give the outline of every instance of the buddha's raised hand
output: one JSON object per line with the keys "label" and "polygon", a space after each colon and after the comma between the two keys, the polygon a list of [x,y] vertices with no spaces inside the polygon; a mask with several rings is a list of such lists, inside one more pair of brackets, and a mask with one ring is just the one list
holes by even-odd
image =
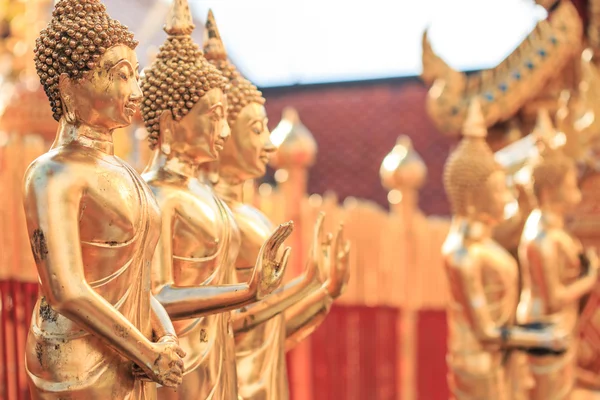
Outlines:
{"label": "buddha's raised hand", "polygon": [[269,238],[261,247],[250,284],[251,289],[255,290],[257,300],[261,299],[276,289],[281,283],[287,265],[290,252],[290,248],[286,246],[280,258],[280,248],[293,231],[293,222],[290,221],[283,224],[279,225]]}
{"label": "buddha's raised hand", "polygon": [[330,263],[329,274],[325,284],[330,295],[334,299],[340,296],[345,291],[350,275],[349,261],[350,247],[350,242],[345,240],[343,236],[343,226],[341,223],[334,239],[333,250],[330,256]]}

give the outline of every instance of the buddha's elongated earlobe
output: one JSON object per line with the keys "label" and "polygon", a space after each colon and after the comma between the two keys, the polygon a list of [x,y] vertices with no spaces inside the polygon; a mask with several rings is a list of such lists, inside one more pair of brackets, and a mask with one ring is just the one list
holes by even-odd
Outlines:
{"label": "buddha's elongated earlobe", "polygon": [[59,90],[62,109],[63,114],[65,118],[68,123],[73,124],[76,122],[76,117],[74,107],[74,97],[72,94],[72,81],[65,72],[59,77]]}

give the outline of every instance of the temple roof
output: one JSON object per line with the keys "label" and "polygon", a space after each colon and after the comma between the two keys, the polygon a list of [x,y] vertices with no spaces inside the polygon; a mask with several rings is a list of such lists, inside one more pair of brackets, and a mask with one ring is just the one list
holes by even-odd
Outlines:
{"label": "temple roof", "polygon": [[[472,0],[412,2],[409,8],[406,3],[386,0],[353,3],[340,11],[340,2],[302,2],[295,0],[229,0],[208,2],[190,1],[195,26],[202,27],[210,6],[219,20],[220,32],[231,59],[244,75],[259,86],[265,87],[418,75],[421,71],[421,35],[426,26],[431,26],[430,37],[436,51],[454,68],[461,70],[489,68],[498,64],[517,46],[543,16],[543,10],[535,6],[533,0]],[[163,22],[171,0],[103,0],[112,15],[131,28],[140,42],[138,54],[142,65],[146,64],[148,49],[164,42]],[[202,43],[203,29],[196,29],[193,34],[196,43]]]}

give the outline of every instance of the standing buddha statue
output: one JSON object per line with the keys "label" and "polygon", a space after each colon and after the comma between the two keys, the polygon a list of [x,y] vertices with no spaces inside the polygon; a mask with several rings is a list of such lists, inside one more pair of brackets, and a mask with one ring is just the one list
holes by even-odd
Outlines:
{"label": "standing buddha statue", "polygon": [[449,367],[449,384],[453,399],[486,400],[524,399],[527,382],[524,366],[519,353],[508,351],[517,348],[546,347],[559,350],[564,348],[564,336],[557,337],[513,326],[518,296],[518,269],[516,261],[507,251],[492,239],[492,228],[504,218],[504,208],[510,196],[506,186],[504,170],[495,162],[493,154],[485,139],[487,132],[478,101],[474,100],[471,104],[463,129],[463,139],[450,156],[444,169],[444,185],[452,206],[453,221],[442,251],[449,282],[451,297],[448,313],[449,325],[448,363]]}
{"label": "standing buddha statue", "polygon": [[174,0],[168,16],[165,30],[168,36],[151,66],[145,70],[142,85],[144,95],[143,118],[149,133],[150,144],[154,151],[153,158],[143,175],[157,198],[162,216],[162,232],[152,264],[152,284],[155,295],[170,315],[186,355],[183,384],[177,390],[167,387],[159,388],[159,398],[164,399],[207,399],[229,400],[237,398],[237,387],[234,340],[229,310],[236,309],[261,298],[279,285],[286,267],[289,249],[279,252],[281,246],[292,230],[292,223],[280,225],[265,242],[256,256],[256,265],[249,275],[248,283],[236,284],[234,265],[240,249],[240,233],[229,209],[215,194],[205,172],[206,166],[218,159],[230,131],[227,122],[227,104],[224,92],[226,81],[218,70],[205,59],[198,45],[194,43],[190,35],[194,28],[187,0]]}
{"label": "standing buddha statue", "polygon": [[62,0],[57,2],[50,22],[36,41],[35,54],[36,68],[59,126],[56,138],[50,151],[36,159],[29,167],[24,178],[24,204],[31,247],[39,275],[40,296],[35,306],[26,345],[26,365],[32,399],[100,399],[141,400],[157,398],[155,384],[136,379],[132,371],[133,364],[141,369],[148,378],[166,386],[177,386],[181,381],[184,354],[178,345],[174,329],[164,309],[153,297],[150,290],[150,264],[160,231],[159,209],[151,192],[134,169],[113,154],[113,130],[129,125],[143,95],[137,82],[138,64],[134,50],[137,43],[127,28],[106,14],[105,6],[97,0]]}
{"label": "standing buddha statue", "polygon": [[[271,399],[284,400],[289,398],[285,352],[314,331],[326,315],[333,300],[341,294],[348,278],[348,245],[343,242],[341,227],[334,243],[334,256],[330,259],[329,243],[332,239],[323,237],[322,229],[323,215],[320,216],[315,227],[314,241],[305,273],[279,289],[270,297],[242,309],[234,315],[234,328],[236,335],[236,355],[239,396],[246,400]],[[271,141],[263,95],[253,84],[243,77],[227,57],[212,11],[209,11],[206,26],[207,33],[204,48],[206,58],[218,68],[229,81],[227,96],[228,100],[227,118],[231,129],[231,139],[226,143],[219,160],[219,180],[215,187],[218,194],[230,207],[241,231],[241,248],[236,261],[237,280],[246,281],[252,272],[250,267],[273,226],[266,216],[252,206],[243,202],[243,186],[246,181],[262,177],[265,173],[270,156],[276,149]],[[329,275],[322,284],[323,277],[319,276],[323,269],[329,269]],[[322,247],[326,248],[323,255]]]}
{"label": "standing buddha statue", "polygon": [[529,398],[535,400],[557,400],[570,398],[576,379],[577,350],[576,329],[579,317],[579,300],[592,289],[597,279],[598,259],[594,251],[588,250],[583,256],[581,244],[565,231],[564,225],[565,213],[574,210],[581,200],[581,193],[577,185],[577,170],[574,160],[562,153],[561,148],[551,144],[556,134],[547,113],[541,113],[540,117],[547,122],[538,123],[538,127],[544,127],[545,132],[539,132],[540,154],[534,160],[531,171],[533,190],[538,205],[528,217],[519,246],[519,259],[521,267],[522,283],[520,299],[517,311],[517,322],[523,326],[531,326],[551,334],[557,330],[568,332],[571,337],[565,352],[559,353],[532,351],[527,356],[528,364],[535,383],[530,392]]}

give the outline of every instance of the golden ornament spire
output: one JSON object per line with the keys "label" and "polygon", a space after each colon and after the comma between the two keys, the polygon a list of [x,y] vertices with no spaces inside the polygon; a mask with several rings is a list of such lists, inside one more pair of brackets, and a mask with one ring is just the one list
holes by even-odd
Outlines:
{"label": "golden ornament spire", "polygon": [[487,135],[487,129],[484,117],[482,112],[481,105],[478,99],[475,98],[471,100],[468,111],[467,116],[463,125],[463,136],[473,138],[485,138]]}
{"label": "golden ornament spire", "polygon": [[223,43],[211,8],[209,10],[205,26],[204,45],[204,52],[207,59],[211,60],[215,60],[219,59],[223,60],[227,59],[227,55],[226,50]]}
{"label": "golden ornament spire", "polygon": [[191,34],[195,27],[191,14],[188,2],[187,0],[174,0],[169,11],[164,29],[167,34],[172,36],[189,35]]}

